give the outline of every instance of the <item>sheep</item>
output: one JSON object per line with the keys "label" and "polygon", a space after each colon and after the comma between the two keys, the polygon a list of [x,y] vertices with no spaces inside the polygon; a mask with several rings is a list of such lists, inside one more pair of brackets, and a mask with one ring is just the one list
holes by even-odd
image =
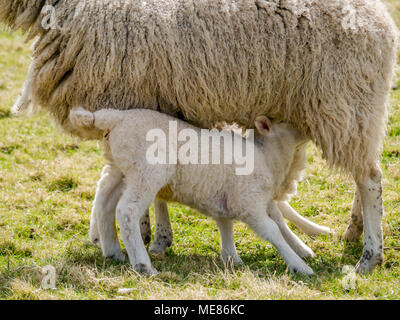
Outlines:
{"label": "sheep", "polygon": [[[113,170],[110,165],[106,165],[103,169],[102,177],[99,181],[93,206],[91,221],[91,227],[96,233],[95,237],[99,239],[105,257],[110,257],[124,261],[125,258],[120,249],[119,242],[116,235],[114,216],[115,210],[118,200],[121,196],[123,187],[122,176],[119,172],[113,174]],[[330,229],[315,224],[297,214],[290,206],[288,202],[297,189],[297,182],[301,177],[302,170],[305,168],[306,158],[306,144],[302,148],[298,148],[293,156],[293,160],[283,182],[279,188],[275,198],[278,207],[285,217],[290,220],[301,229],[310,235],[317,235],[323,233],[330,233]],[[166,203],[156,198],[155,205],[156,231],[154,241],[149,251],[153,254],[163,254],[166,248],[172,244],[172,232]],[[292,233],[284,221],[280,212],[271,217],[278,225],[285,239],[295,252],[301,257],[312,257],[314,252]],[[235,265],[242,263],[240,259],[236,253],[232,256],[227,255],[221,257],[225,264],[231,259]],[[77,116],[73,111],[70,116],[72,122],[77,128],[81,127],[79,120],[74,122]],[[231,126],[225,126],[221,128],[233,130]],[[224,248],[222,252],[232,252]],[[235,133],[242,134],[239,130],[235,130]]]}
{"label": "sheep", "polygon": [[[116,239],[114,216],[115,208],[120,197],[123,186],[120,181],[121,176],[113,176],[111,167],[107,164],[103,169],[102,175],[98,183],[95,199],[93,203],[92,213],[90,223],[90,229],[91,239],[97,239],[93,243],[100,242],[105,257],[111,257],[122,261],[126,258],[121,253],[119,243]],[[277,200],[278,207],[285,218],[292,222],[305,233],[311,236],[332,232],[329,228],[315,224],[299,215],[288,203],[292,195],[296,194],[297,188],[297,181],[301,179],[302,173],[306,165],[306,144],[303,147],[296,150],[293,160],[280,190]],[[173,235],[169,219],[168,208],[165,202],[157,198],[154,204],[156,229],[154,241],[149,250],[151,253],[156,255],[163,254],[167,247],[172,245]],[[298,255],[302,257],[308,257],[313,256],[313,251],[297,238],[290,230],[279,214],[279,219],[274,219],[279,226],[285,238]],[[223,124],[216,127],[220,130],[232,130],[237,134],[242,135],[242,130],[236,126]],[[143,216],[147,219],[141,223],[141,227],[150,227],[148,213]],[[150,241],[143,236],[148,233],[141,232],[146,244]],[[100,241],[100,234],[106,235],[104,241]],[[233,263],[240,264],[240,259],[236,259]],[[79,123],[74,123],[75,127],[80,128]],[[102,220],[99,226],[97,220]],[[102,217],[96,219],[96,215]],[[75,119],[73,115],[71,119]]]}
{"label": "sheep", "polygon": [[[221,257],[225,262],[242,263],[236,251],[232,234],[232,219],[237,219],[246,223],[265,240],[270,241],[278,250],[288,265],[291,272],[312,275],[314,271],[306,265],[285,240],[295,241],[294,246],[299,242],[308,249],[289,229],[281,226],[282,217],[275,201],[279,196],[297,149],[308,141],[298,131],[283,123],[271,124],[268,118],[262,116],[256,117],[255,124],[258,134],[254,141],[243,139],[240,135],[240,148],[246,144],[246,156],[252,156],[248,150],[254,150],[252,170],[244,175],[238,175],[236,167],[237,163],[209,164],[199,163],[198,159],[210,158],[218,148],[220,156],[233,153],[225,139],[223,145],[214,146],[210,153],[203,154],[203,147],[191,140],[184,142],[178,138],[177,148],[190,144],[195,150],[195,160],[187,162],[179,156],[176,162],[170,159],[173,151],[157,144],[157,154],[164,153],[168,160],[164,163],[154,163],[149,160],[149,151],[151,147],[148,140],[149,132],[154,129],[162,131],[171,138],[170,123],[176,121],[177,132],[187,135],[188,128],[200,137],[200,129],[183,121],[156,111],[141,109],[126,111],[108,109],[100,110],[94,113],[79,108],[71,111],[70,120],[77,128],[95,128],[106,133],[103,145],[111,173],[107,180],[113,185],[123,183],[119,201],[116,207],[116,215],[132,267],[139,272],[150,274],[157,273],[151,264],[140,235],[140,220],[152,202],[157,197],[165,201],[176,201],[191,207],[206,215],[214,218],[221,232]],[[168,145],[173,142],[169,137]],[[217,133],[211,132],[211,137]],[[109,222],[109,227],[115,224]]]}
{"label": "sheep", "polygon": [[[321,150],[330,167],[337,168],[353,177],[356,185],[350,224],[343,238],[352,241],[357,240],[364,230],[363,254],[356,267],[358,272],[367,273],[383,261],[382,232],[382,178],[379,159],[387,118],[387,105],[398,45],[398,31],[384,4],[378,0],[163,0],[0,0],[0,21],[12,28],[28,32],[28,39],[38,36],[33,49],[33,59],[22,94],[15,104],[15,109],[24,109],[30,105],[41,107],[49,111],[65,130],[82,137],[88,137],[89,133],[74,130],[68,120],[70,108],[80,105],[90,106],[92,112],[104,108],[129,109],[138,107],[157,110],[181,118],[201,128],[212,128],[215,123],[225,121],[253,129],[255,117],[260,114],[286,122],[312,140]],[[44,28],[41,21],[47,16],[41,10],[48,5],[54,5],[54,27]]]}

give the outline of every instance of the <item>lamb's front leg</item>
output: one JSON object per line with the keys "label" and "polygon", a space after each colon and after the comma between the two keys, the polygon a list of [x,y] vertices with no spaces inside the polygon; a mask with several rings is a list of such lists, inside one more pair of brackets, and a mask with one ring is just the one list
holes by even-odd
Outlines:
{"label": "lamb's front leg", "polygon": [[287,225],[282,216],[282,214],[276,202],[277,201],[272,201],[269,205],[267,210],[268,214],[275,222],[278,226],[283,236],[287,242],[296,253],[301,257],[313,257],[314,253],[311,248],[310,248],[299,239],[290,229]]}
{"label": "lamb's front leg", "polygon": [[261,238],[268,241],[273,245],[274,245],[284,260],[288,264],[289,270],[293,273],[298,273],[308,275],[312,275],[314,274],[311,268],[305,264],[305,263],[293,250],[287,243],[283,237],[277,225],[266,213],[266,208],[263,210],[259,210],[252,213],[243,218],[243,221],[249,225]]}
{"label": "lamb's front leg", "polygon": [[220,231],[221,239],[221,258],[225,265],[230,265],[232,262],[236,266],[242,264],[242,260],[238,255],[236,249],[233,238],[233,221],[230,219],[217,218],[219,219],[215,219]]}
{"label": "lamb's front leg", "polygon": [[280,210],[284,217],[290,221],[295,225],[301,230],[307,234],[311,236],[315,236],[321,234],[327,233],[331,233],[330,228],[318,225],[301,216],[292,208],[288,202],[284,201],[278,202],[278,206]]}

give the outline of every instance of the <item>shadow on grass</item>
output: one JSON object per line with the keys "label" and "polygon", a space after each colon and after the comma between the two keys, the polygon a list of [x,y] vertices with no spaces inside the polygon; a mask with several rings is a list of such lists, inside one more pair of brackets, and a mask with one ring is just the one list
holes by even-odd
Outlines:
{"label": "shadow on grass", "polygon": [[[188,274],[192,272],[204,274],[226,267],[219,257],[219,252],[210,251],[210,254],[186,253],[181,250],[173,248],[168,248],[164,256],[150,256],[153,264],[159,272],[175,272],[181,274]],[[327,274],[340,274],[344,265],[355,265],[362,254],[362,242],[352,243],[344,242],[344,248],[341,256],[322,253],[313,258],[309,258],[305,259],[306,263],[314,270],[317,276]],[[248,267],[250,270],[266,276],[272,274],[281,275],[288,272],[287,266],[277,251],[273,248],[269,248],[256,252],[247,253],[240,252],[239,254],[243,261],[243,265],[235,268],[239,270],[244,267]],[[78,246],[76,244],[67,249],[65,257],[67,263],[84,265],[88,267],[96,266],[99,271],[103,271],[110,267],[121,265],[130,266],[128,259],[122,262],[102,257],[101,248],[85,241]],[[124,252],[127,259],[127,255],[125,250]]]}
{"label": "shadow on grass", "polygon": [[[169,248],[164,256],[151,256],[153,266],[161,273],[168,272],[178,274],[183,282],[192,274],[205,275],[215,274],[222,270],[230,272],[237,272],[249,270],[261,277],[267,278],[273,276],[279,277],[289,273],[287,265],[275,249],[267,250],[258,254],[240,254],[244,264],[237,267],[227,266],[223,264],[217,253],[205,254],[185,253],[181,251]],[[322,254],[314,258],[305,259],[306,263],[315,271],[315,277],[306,277],[298,275],[292,275],[294,281],[302,280],[307,282],[317,289],[319,288],[321,283],[343,276],[343,265],[355,265],[361,255],[362,247],[360,244],[346,244],[342,256],[331,256]],[[80,265],[89,268],[95,268],[97,273],[101,273],[105,272],[113,274],[114,276],[121,275],[122,270],[130,270],[131,267],[127,258],[125,262],[121,262],[101,257],[101,249],[88,244],[83,248],[76,248],[69,250],[65,258],[66,265]]]}
{"label": "shadow on grass", "polygon": [[[161,273],[156,280],[163,283],[173,283],[179,286],[196,283],[199,278],[210,280],[209,286],[213,287],[214,283],[222,273],[240,277],[241,272],[251,272],[261,278],[281,277],[288,274],[288,269],[286,264],[275,249],[271,248],[256,253],[240,254],[244,265],[237,267],[225,266],[219,258],[219,252],[211,252],[207,254],[186,253],[178,248],[169,248],[164,256],[151,256],[153,266]],[[49,264],[55,267],[57,271],[57,286],[62,287],[72,287],[78,291],[85,291],[96,282],[98,278],[116,278],[121,277],[129,279],[137,279],[138,275],[131,268],[128,259],[124,262],[104,258],[100,248],[86,241],[77,241],[71,243],[61,254],[37,263],[41,266]],[[314,270],[316,276],[310,277],[295,275],[290,276],[294,282],[302,282],[314,290],[323,290],[326,283],[335,282],[343,278],[343,265],[355,265],[361,255],[362,249],[362,243],[344,243],[342,256],[322,253],[314,258],[305,259],[307,264]],[[15,280],[22,279],[36,288],[40,286],[42,276],[40,272],[41,268],[36,265],[25,266],[20,263],[12,263],[11,266],[0,271],[0,297],[5,298],[12,293],[11,289]]]}
{"label": "shadow on grass", "polygon": [[7,118],[9,118],[13,115],[12,114],[10,110],[4,110],[0,109],[0,120]]}

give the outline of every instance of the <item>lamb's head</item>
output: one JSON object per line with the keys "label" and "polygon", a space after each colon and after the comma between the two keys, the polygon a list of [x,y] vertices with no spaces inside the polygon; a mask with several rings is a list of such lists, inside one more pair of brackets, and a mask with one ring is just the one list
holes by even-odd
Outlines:
{"label": "lamb's head", "polygon": [[305,145],[308,140],[297,130],[288,124],[281,122],[271,122],[266,116],[258,116],[255,121],[256,132],[255,141],[257,147],[261,149],[265,157],[269,159],[269,164],[274,166],[273,171],[280,176],[281,182],[278,183],[282,185],[277,192],[280,194],[276,196],[282,196],[286,193],[293,193],[293,188],[292,183],[299,179],[301,172],[304,167],[305,151]]}
{"label": "lamb's head", "polygon": [[283,122],[273,122],[268,118],[264,116],[258,116],[255,121],[255,126],[257,130],[256,135],[257,139],[262,140],[276,140],[278,139],[284,142],[289,147],[294,150],[300,145],[304,144],[307,140],[307,138],[303,136],[301,132],[297,130],[288,124]]}

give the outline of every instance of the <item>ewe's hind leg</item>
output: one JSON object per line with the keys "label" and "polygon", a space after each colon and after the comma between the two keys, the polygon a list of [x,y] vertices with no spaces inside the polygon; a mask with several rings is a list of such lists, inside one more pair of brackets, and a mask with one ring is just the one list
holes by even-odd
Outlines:
{"label": "ewe's hind leg", "polygon": [[124,186],[121,172],[116,168],[110,165],[106,165],[103,170],[101,178],[99,181],[92,212],[91,223],[91,238],[95,238],[96,234],[95,230],[97,229],[97,234],[102,250],[104,256],[123,261],[126,259],[122,252],[116,231],[115,222],[115,210],[118,202],[122,194],[122,191]]}
{"label": "ewe's hind leg", "polygon": [[166,202],[156,199],[154,204],[155,212],[155,218],[156,226],[154,242],[153,243],[149,250],[152,254],[163,254],[166,249],[172,244],[173,236],[172,230],[169,217],[168,211],[168,207]]}
{"label": "ewe's hind leg", "polygon": [[225,265],[230,265],[232,262],[236,266],[242,264],[242,260],[238,255],[236,249],[233,238],[233,221],[230,219],[226,219],[220,218],[215,220],[220,230],[221,242],[221,258]]}
{"label": "ewe's hind leg", "polygon": [[363,254],[356,268],[358,272],[365,273],[371,272],[376,265],[382,263],[383,259],[382,217],[383,215],[382,192],[381,179],[382,177],[380,168],[377,166],[370,169],[369,175],[362,181],[356,181],[359,189],[362,202],[362,208],[364,220]]}
{"label": "ewe's hind leg", "polygon": [[312,269],[308,266],[305,263],[293,250],[286,242],[283,237],[276,223],[270,218],[265,214],[265,209],[264,211],[251,215],[244,219],[244,220],[260,237],[274,245],[285,261],[288,265],[289,269],[293,274],[297,272],[301,274],[313,275]]}
{"label": "ewe's hind leg", "polygon": [[301,230],[307,234],[311,236],[315,236],[321,234],[327,233],[331,233],[330,228],[318,225],[301,216],[291,207],[289,203],[285,201],[280,201],[282,202],[278,202],[278,206],[284,217],[290,221],[294,224]]}
{"label": "ewe's hind leg", "polygon": [[356,187],[356,190],[354,196],[351,214],[351,220],[349,225],[346,231],[343,236],[343,239],[351,242],[355,242],[359,240],[363,231],[363,217],[361,200],[360,191],[358,187]]}
{"label": "ewe's hind leg", "polygon": [[19,97],[11,109],[13,113],[17,113],[24,110],[28,109],[31,104],[31,85],[33,81],[32,79],[33,77],[33,64],[28,71],[28,76],[26,82],[25,82],[21,93]]}
{"label": "ewe's hind leg", "polygon": [[270,204],[267,210],[268,214],[275,222],[278,226],[284,238],[294,251],[301,257],[312,257],[314,254],[311,248],[310,248],[305,244],[292,232],[283,219],[282,214],[279,209],[276,202],[274,201],[270,203]]}

